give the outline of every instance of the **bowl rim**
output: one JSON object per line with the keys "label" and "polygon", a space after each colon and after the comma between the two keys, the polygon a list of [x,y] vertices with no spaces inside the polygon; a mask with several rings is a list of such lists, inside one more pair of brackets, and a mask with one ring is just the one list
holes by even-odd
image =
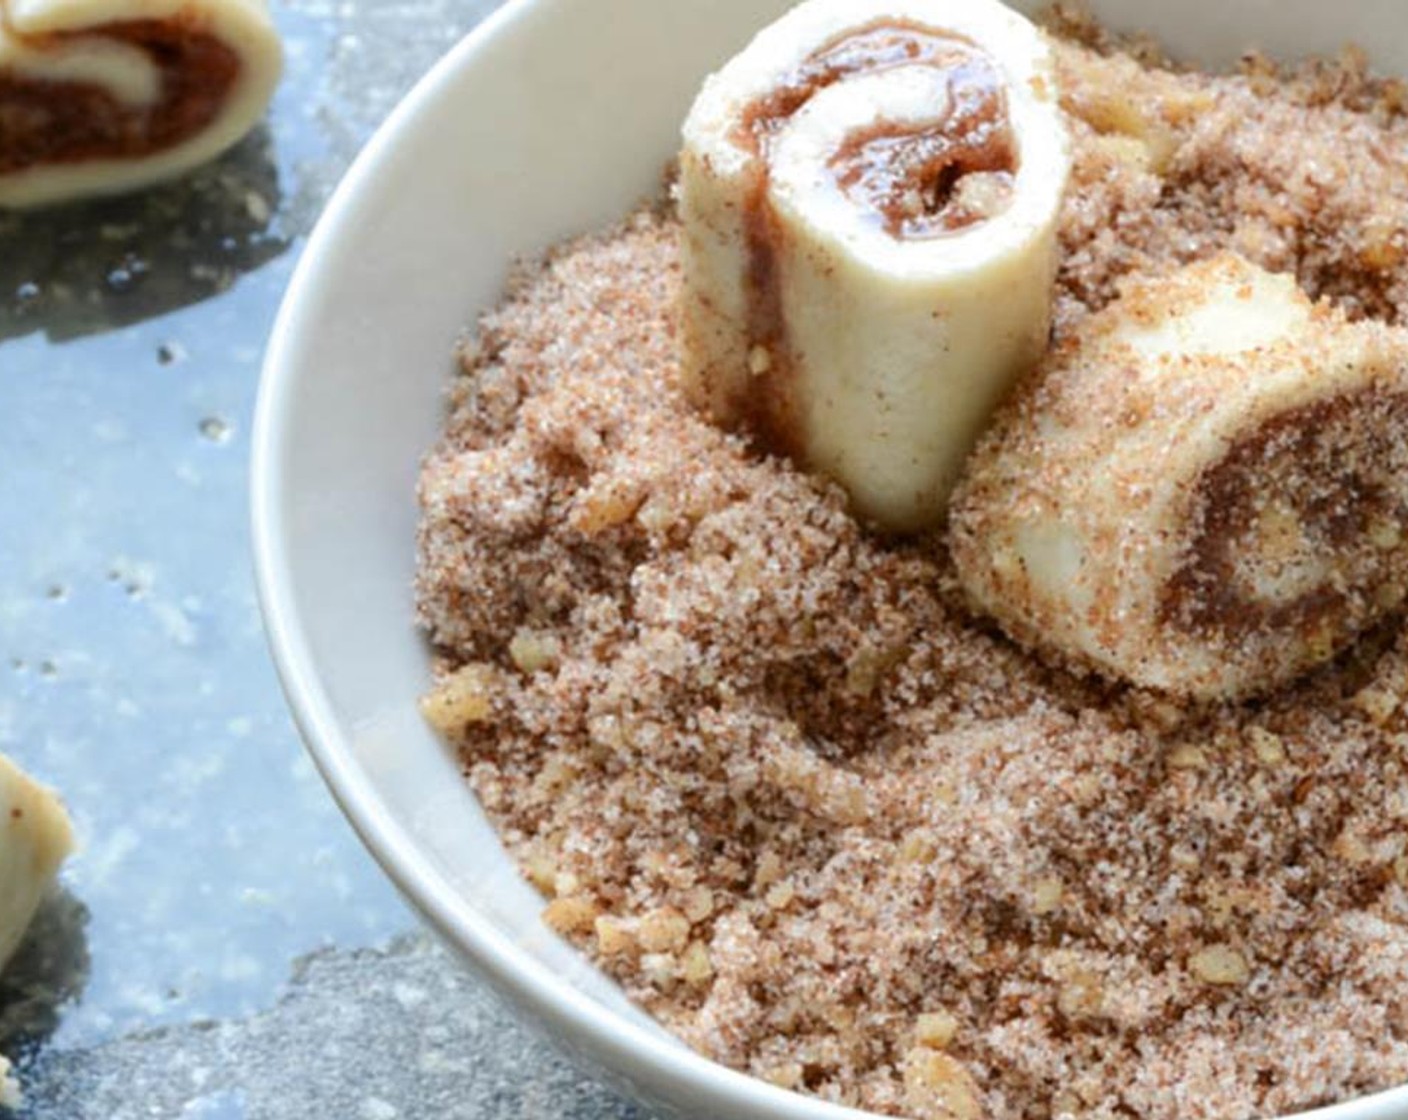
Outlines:
{"label": "bowl rim", "polygon": [[284,696],[307,750],[347,820],[382,870],[427,923],[493,982],[510,990],[534,1012],[575,1039],[591,1039],[594,1056],[612,1070],[631,1077],[644,1065],[650,1072],[721,1108],[738,1107],[786,1120],[860,1120],[873,1114],[799,1095],[718,1063],[617,1014],[556,976],[463,901],[449,883],[425,865],[412,836],[383,809],[372,780],[353,759],[348,733],[322,683],[293,588],[287,543],[280,528],[284,521],[283,459],[288,442],[291,401],[300,374],[295,356],[304,327],[304,306],[316,290],[330,249],[358,223],[358,207],[384,161],[394,156],[403,132],[412,130],[420,114],[443,97],[463,70],[494,48],[502,35],[534,11],[553,8],[565,0],[504,0],[415,83],[355,158],[317,221],[288,284],[265,350],[251,433],[250,486],[251,537],[256,591],[268,644]]}
{"label": "bowl rim", "polygon": [[[349,736],[320,678],[293,586],[284,524],[283,458],[288,444],[290,403],[300,374],[295,357],[305,326],[304,306],[314,296],[331,250],[358,222],[360,208],[383,163],[391,158],[421,114],[443,97],[463,70],[494,49],[502,36],[530,16],[576,0],[504,0],[418,79],[358,153],[317,220],[288,283],[266,346],[252,424],[249,480],[251,544],[256,592],[267,642],[285,699],[307,750],[346,819],[383,872],[426,923],[495,986],[511,992],[523,1006],[567,1036],[603,1066],[634,1081],[645,1068],[651,1092],[680,1099],[671,1089],[684,1090],[693,1102],[786,1120],[886,1120],[878,1115],[791,1092],[725,1066],[616,1013],[556,976],[469,905],[448,881],[425,865],[413,837],[386,812],[370,777],[354,759]],[[1401,1120],[1408,1117],[1408,1084],[1295,1114],[1292,1120]]]}

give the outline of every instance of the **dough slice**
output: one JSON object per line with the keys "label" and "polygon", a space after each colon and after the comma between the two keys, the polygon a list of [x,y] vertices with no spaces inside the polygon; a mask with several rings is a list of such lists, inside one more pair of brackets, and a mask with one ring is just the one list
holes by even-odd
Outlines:
{"label": "dough slice", "polygon": [[1311,304],[1290,277],[1270,274],[1239,258],[1226,256],[1139,284],[1085,323],[1002,415],[974,455],[955,499],[951,537],[958,572],[971,598],[1019,641],[1144,686],[1207,699],[1233,699],[1271,690],[1340,651],[1408,595],[1408,332],[1375,323],[1350,323],[1328,306]]}
{"label": "dough slice", "polygon": [[0,1054],[0,1107],[12,1110],[17,1110],[23,1106],[23,1097],[18,1083],[12,1075],[12,1067],[9,1061],[4,1056]]}
{"label": "dough slice", "polygon": [[70,819],[54,793],[32,780],[6,757],[0,754],[0,970],[12,956],[65,857],[74,849]]}
{"label": "dough slice", "polygon": [[766,30],[705,84],[684,126],[679,199],[684,231],[683,363],[687,390],[718,422],[750,431],[764,447],[832,476],[849,491],[856,511],[891,530],[916,530],[940,521],[961,464],[1006,388],[1040,359],[1049,331],[1057,214],[1070,165],[1048,45],[1030,22],[994,0],[808,0]]}
{"label": "dough slice", "polygon": [[23,207],[139,187],[180,173],[216,156],[244,136],[265,111],[280,75],[283,51],[263,0],[0,0],[0,206]]}

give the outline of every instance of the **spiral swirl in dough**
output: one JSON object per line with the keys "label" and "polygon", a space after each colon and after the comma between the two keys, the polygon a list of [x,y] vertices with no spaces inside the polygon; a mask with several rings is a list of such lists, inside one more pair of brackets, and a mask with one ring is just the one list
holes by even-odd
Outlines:
{"label": "spiral swirl in dough", "polygon": [[1408,332],[1376,323],[1351,323],[1329,306],[1312,305],[1289,276],[1271,275],[1237,257],[1226,256],[1140,283],[1077,330],[1003,413],[975,453],[954,501],[951,544],[960,575],[970,597],[1020,641],[1144,686],[1207,699],[1237,698],[1273,689],[1345,648],[1355,636],[1404,601],[1408,579]]}
{"label": "spiral swirl in dough", "polygon": [[0,207],[26,207],[139,187],[180,173],[214,157],[244,136],[265,111],[282,70],[282,50],[264,0],[0,0]]}
{"label": "spiral swirl in dough", "polygon": [[1032,24],[994,0],[809,0],[768,28],[705,84],[685,124],[678,200],[684,228],[683,358],[687,391],[720,422],[749,431],[765,449],[786,454],[842,483],[859,513],[894,531],[924,528],[940,521],[961,463],[1007,387],[1038,360],[1048,337],[1058,207],[1070,167],[1048,46]]}

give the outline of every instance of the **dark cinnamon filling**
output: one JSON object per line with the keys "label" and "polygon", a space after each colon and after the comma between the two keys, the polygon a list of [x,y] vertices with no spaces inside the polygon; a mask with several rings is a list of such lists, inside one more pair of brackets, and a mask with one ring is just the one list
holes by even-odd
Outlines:
{"label": "dark cinnamon filling", "polygon": [[840,188],[875,215],[895,237],[934,237],[960,230],[998,213],[1009,201],[1018,159],[1001,82],[990,60],[969,40],[907,21],[881,20],[845,34],[810,55],[772,91],[749,104],[742,113],[733,140],[758,157],[758,175],[747,200],[744,217],[748,245],[749,337],[755,361],[767,372],[738,393],[730,408],[768,449],[794,455],[801,444],[790,376],[791,360],[782,305],[779,254],[784,233],[769,203],[769,145],[780,129],[820,91],[852,75],[876,73],[902,66],[932,66],[949,76],[949,106],[942,120],[921,129],[887,124],[849,138],[832,163]]}
{"label": "dark cinnamon filling", "polygon": [[955,233],[996,216],[1010,204],[1018,158],[1000,82],[986,59],[971,55],[949,70],[950,109],[942,120],[919,126],[882,121],[849,137],[829,163],[839,189],[881,222],[888,233],[898,239],[925,239]]}
{"label": "dark cinnamon filling", "polygon": [[132,44],[148,56],[160,75],[160,96],[153,105],[138,108],[123,103],[101,86],[84,82],[38,80],[0,71],[0,175],[36,166],[79,163],[93,160],[141,158],[174,147],[202,130],[216,117],[240,74],[241,60],[233,50],[206,31],[197,19],[181,15],[168,20],[135,20],[101,25],[82,32],[50,35],[32,41],[38,49],[91,38]]}
{"label": "dark cinnamon filling", "polygon": [[840,37],[811,54],[775,90],[755,100],[741,113],[737,142],[752,151],[759,152],[767,140],[821,90],[849,76],[861,73],[875,73],[900,66],[921,65],[950,69],[978,55],[978,49],[968,41],[952,34],[935,31],[908,21],[878,21]]}
{"label": "dark cinnamon filling", "polygon": [[[1380,608],[1402,599],[1408,575],[1408,395],[1374,392],[1322,401],[1279,417],[1239,444],[1201,480],[1189,557],[1167,585],[1160,620],[1192,633],[1218,634],[1237,641],[1259,631],[1298,634],[1310,642],[1336,640],[1367,625]],[[1282,593],[1269,597],[1262,591],[1270,585]]]}

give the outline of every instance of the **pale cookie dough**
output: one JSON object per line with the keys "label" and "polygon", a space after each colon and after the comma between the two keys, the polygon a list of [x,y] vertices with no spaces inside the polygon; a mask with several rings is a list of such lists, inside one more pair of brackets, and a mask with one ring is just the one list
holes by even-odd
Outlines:
{"label": "pale cookie dough", "polygon": [[264,0],[0,0],[0,207],[24,207],[139,187],[183,172],[218,155],[245,135],[265,112],[282,69],[282,49]]}
{"label": "pale cookie dough", "polygon": [[0,970],[9,959],[20,942],[34,914],[65,859],[73,849],[72,827],[68,815],[54,793],[31,779],[4,756],[0,754]]}
{"label": "pale cookie dough", "polygon": [[1289,275],[1273,275],[1231,255],[1142,282],[1080,327],[1000,419],[974,456],[954,502],[952,545],[958,571],[971,598],[1018,640],[1142,685],[1201,698],[1235,698],[1270,690],[1344,649],[1357,635],[1403,602],[1408,583],[1408,332],[1371,322],[1352,323],[1326,305],[1312,305]]}
{"label": "pale cookie dough", "polygon": [[13,1077],[11,1063],[4,1057],[0,1055],[0,1108],[17,1110],[23,1105],[23,1098],[18,1084]]}
{"label": "pale cookie dough", "polygon": [[683,373],[690,396],[726,426],[745,428],[763,444],[841,482],[859,514],[900,532],[940,522],[961,464],[1007,387],[1037,362],[1048,338],[1057,216],[1070,165],[1047,41],[1025,18],[992,0],[808,0],[771,26],[705,84],[684,126],[678,201],[684,228]]}

